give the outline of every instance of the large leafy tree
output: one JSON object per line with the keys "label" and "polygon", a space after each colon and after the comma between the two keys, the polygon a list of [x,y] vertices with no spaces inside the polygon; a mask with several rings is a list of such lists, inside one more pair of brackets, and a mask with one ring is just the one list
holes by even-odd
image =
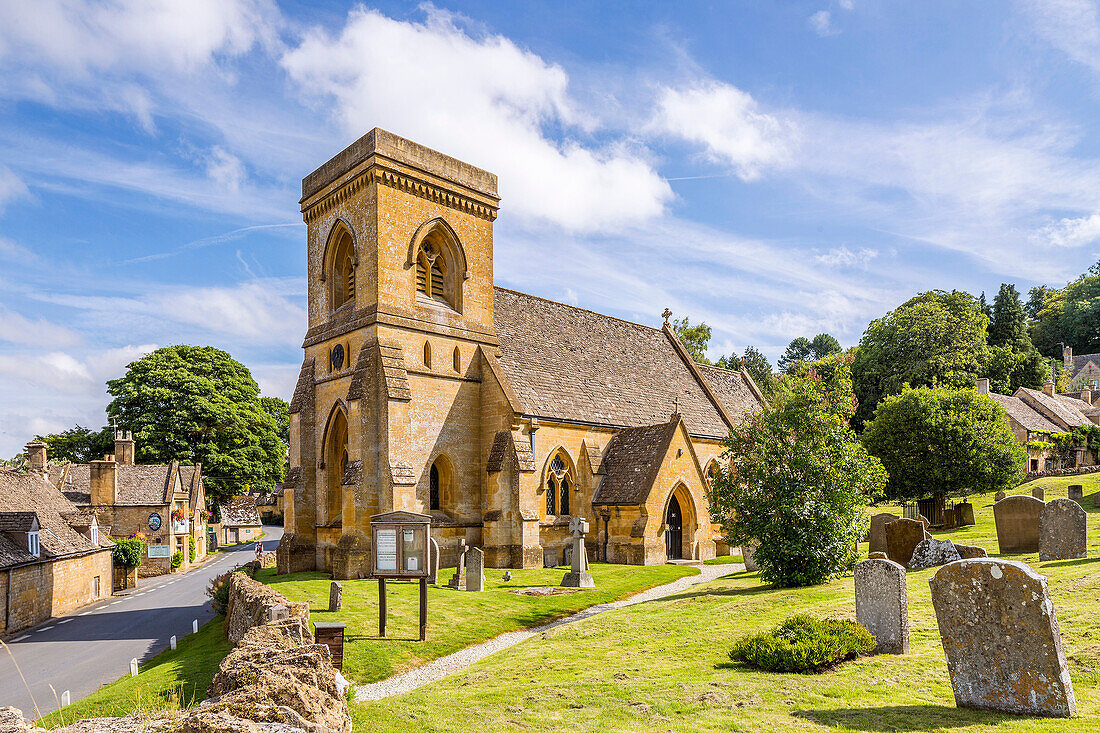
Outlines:
{"label": "large leafy tree", "polygon": [[783,586],[801,586],[821,583],[851,567],[855,559],[852,547],[862,537],[866,524],[865,505],[882,491],[887,477],[881,463],[864,449],[848,424],[853,407],[847,365],[838,361],[828,382],[809,369],[805,377],[786,376],[771,409],[752,413],[725,441],[730,461],[729,471],[719,471],[714,480],[711,499],[712,512],[732,544],[758,543],[755,554],[763,580]]}
{"label": "large leafy tree", "polygon": [[284,400],[278,397],[264,396],[260,398],[260,402],[263,409],[275,422],[277,434],[283,442],[285,446],[289,446],[289,404]]}
{"label": "large leafy tree", "polygon": [[1023,475],[1027,454],[1010,429],[1003,407],[996,401],[971,389],[956,389],[941,386],[908,388],[883,400],[861,437],[869,452],[881,460],[889,474],[886,492],[889,499],[906,500],[964,496],[1011,489]]}
{"label": "large leafy tree", "polygon": [[107,410],[120,427],[134,433],[138,460],[149,464],[177,459],[183,462],[202,462],[208,494],[216,499],[244,493],[252,489],[269,489],[282,480],[285,450],[274,419],[263,409],[257,385],[247,368],[223,351],[214,348],[179,345],[159,349],[128,365],[125,376],[108,382],[108,393],[114,397]]}
{"label": "large leafy tree", "polygon": [[1061,311],[1059,319],[1064,342],[1073,346],[1076,353],[1100,353],[1100,262],[1088,271],[1090,272],[1065,287]]}
{"label": "large leafy tree", "polygon": [[1028,330],[1025,308],[1015,287],[1010,284],[1002,284],[993,302],[992,317],[988,330],[988,340],[990,347],[986,375],[990,380],[993,391],[1003,393],[1011,393],[1021,386],[1035,388],[1039,386],[1049,378],[1049,369],[1046,361],[1033,345]]}
{"label": "large leafy tree", "polygon": [[1028,337],[1025,310],[1015,286],[1003,283],[993,301],[992,315],[988,328],[988,343],[993,346],[1009,346],[1015,351],[1026,351],[1033,347],[1029,335]]}
{"label": "large leafy tree", "polygon": [[987,319],[979,310],[977,300],[966,292],[929,291],[916,296],[882,318],[872,321],[864,332],[852,366],[854,388],[859,404],[854,421],[858,427],[871,418],[877,405],[886,395],[898,393],[905,385],[924,386],[936,383],[959,388],[971,386],[983,372],[988,360]]}
{"label": "large leafy tree", "polygon": [[1045,285],[1041,285],[1036,287],[1031,288],[1028,293],[1028,300],[1025,306],[1025,311],[1028,318],[1034,320],[1039,318],[1040,312],[1044,306],[1047,299],[1057,291]]}
{"label": "large leafy tree", "polygon": [[706,364],[710,363],[706,356],[706,352],[712,335],[712,329],[704,321],[692,327],[687,316],[682,319],[676,319],[672,321],[672,328],[685,348],[696,362]]}
{"label": "large leafy tree", "polygon": [[811,340],[804,337],[799,337],[791,341],[784,353],[780,358],[777,365],[781,372],[788,372],[797,364],[801,362],[810,362],[825,358],[842,351],[839,341],[828,333],[820,333]]}
{"label": "large leafy tree", "polygon": [[720,357],[716,366],[734,370],[744,369],[752,378],[766,399],[770,399],[777,386],[777,379],[766,356],[753,346],[746,346],[743,356],[739,356],[735,353]]}
{"label": "large leafy tree", "polygon": [[62,463],[69,462],[82,464],[101,459],[105,455],[113,452],[114,438],[113,432],[109,427],[97,431],[78,425],[58,433],[35,437],[35,439],[47,443],[47,455],[50,460]]}

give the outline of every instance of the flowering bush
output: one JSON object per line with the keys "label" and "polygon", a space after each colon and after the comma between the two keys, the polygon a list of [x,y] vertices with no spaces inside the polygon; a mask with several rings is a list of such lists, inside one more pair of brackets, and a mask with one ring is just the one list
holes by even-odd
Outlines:
{"label": "flowering bush", "polygon": [[232,571],[228,571],[211,579],[209,586],[206,590],[206,594],[211,598],[211,607],[216,615],[224,615],[226,611],[228,602],[229,586],[228,579]]}
{"label": "flowering bush", "polygon": [[177,509],[172,512],[171,517],[173,521],[177,523],[182,523],[185,519],[185,515],[182,509]]}
{"label": "flowering bush", "polygon": [[141,564],[146,551],[146,544],[143,535],[126,538],[113,538],[115,544],[112,550],[113,560],[115,564],[126,567],[135,567]]}

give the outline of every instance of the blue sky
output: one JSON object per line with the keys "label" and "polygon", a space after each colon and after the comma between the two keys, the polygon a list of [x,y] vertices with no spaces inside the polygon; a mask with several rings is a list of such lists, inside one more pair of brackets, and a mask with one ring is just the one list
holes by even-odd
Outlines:
{"label": "blue sky", "polygon": [[497,173],[503,202],[496,226],[496,280],[503,285],[654,325],[664,307],[713,326],[712,358],[754,344],[774,359],[793,337],[830,331],[846,345],[855,344],[866,324],[917,292],[933,288],[995,291],[1000,282],[1062,285],[1100,257],[1100,12],[1092,1],[884,3],[870,0],[792,2],[327,4],[241,0],[144,1],[0,0],[0,455],[11,455],[35,433],[103,422],[104,380],[121,375],[126,363],[157,346],[183,342],[223,347],[250,367],[266,393],[288,397],[298,368],[305,325],[304,231],[297,205],[301,178],[371,127],[380,126]]}

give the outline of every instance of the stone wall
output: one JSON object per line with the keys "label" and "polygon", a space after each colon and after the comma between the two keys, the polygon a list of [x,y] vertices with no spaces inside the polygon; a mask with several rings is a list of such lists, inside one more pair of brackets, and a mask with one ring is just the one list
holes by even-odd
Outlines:
{"label": "stone wall", "polygon": [[1028,472],[1018,485],[1024,484],[1043,477],[1069,476],[1083,475],[1100,472],[1100,465],[1091,465],[1075,468],[1060,469],[1049,471]]}
{"label": "stone wall", "polygon": [[270,609],[279,605],[286,607],[291,618],[296,618],[308,624],[309,616],[308,604],[291,602],[269,586],[254,580],[242,572],[233,572],[229,578],[229,595],[225,621],[225,630],[227,638],[234,644],[239,644],[249,630],[267,622]]}
{"label": "stone wall", "polygon": [[[110,549],[84,555],[14,568],[3,573],[0,582],[0,601],[5,605],[0,611],[0,634],[10,634],[53,617],[63,615],[89,603],[109,597],[112,592],[112,562]],[[97,594],[95,577],[99,578]]]}

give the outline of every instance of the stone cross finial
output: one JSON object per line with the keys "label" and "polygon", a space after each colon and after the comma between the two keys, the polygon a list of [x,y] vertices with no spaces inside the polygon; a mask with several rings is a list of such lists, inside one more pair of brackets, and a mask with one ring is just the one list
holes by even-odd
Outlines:
{"label": "stone cross finial", "polygon": [[664,320],[664,327],[670,327],[669,319],[673,314],[671,310],[666,307],[662,313],[662,316]]}
{"label": "stone cross finial", "polygon": [[673,415],[677,415],[680,414],[680,397],[678,394],[674,399],[674,406]]}
{"label": "stone cross finial", "polygon": [[589,530],[589,524],[587,520],[581,517],[575,517],[570,520],[569,529],[573,536],[577,538],[583,537]]}

